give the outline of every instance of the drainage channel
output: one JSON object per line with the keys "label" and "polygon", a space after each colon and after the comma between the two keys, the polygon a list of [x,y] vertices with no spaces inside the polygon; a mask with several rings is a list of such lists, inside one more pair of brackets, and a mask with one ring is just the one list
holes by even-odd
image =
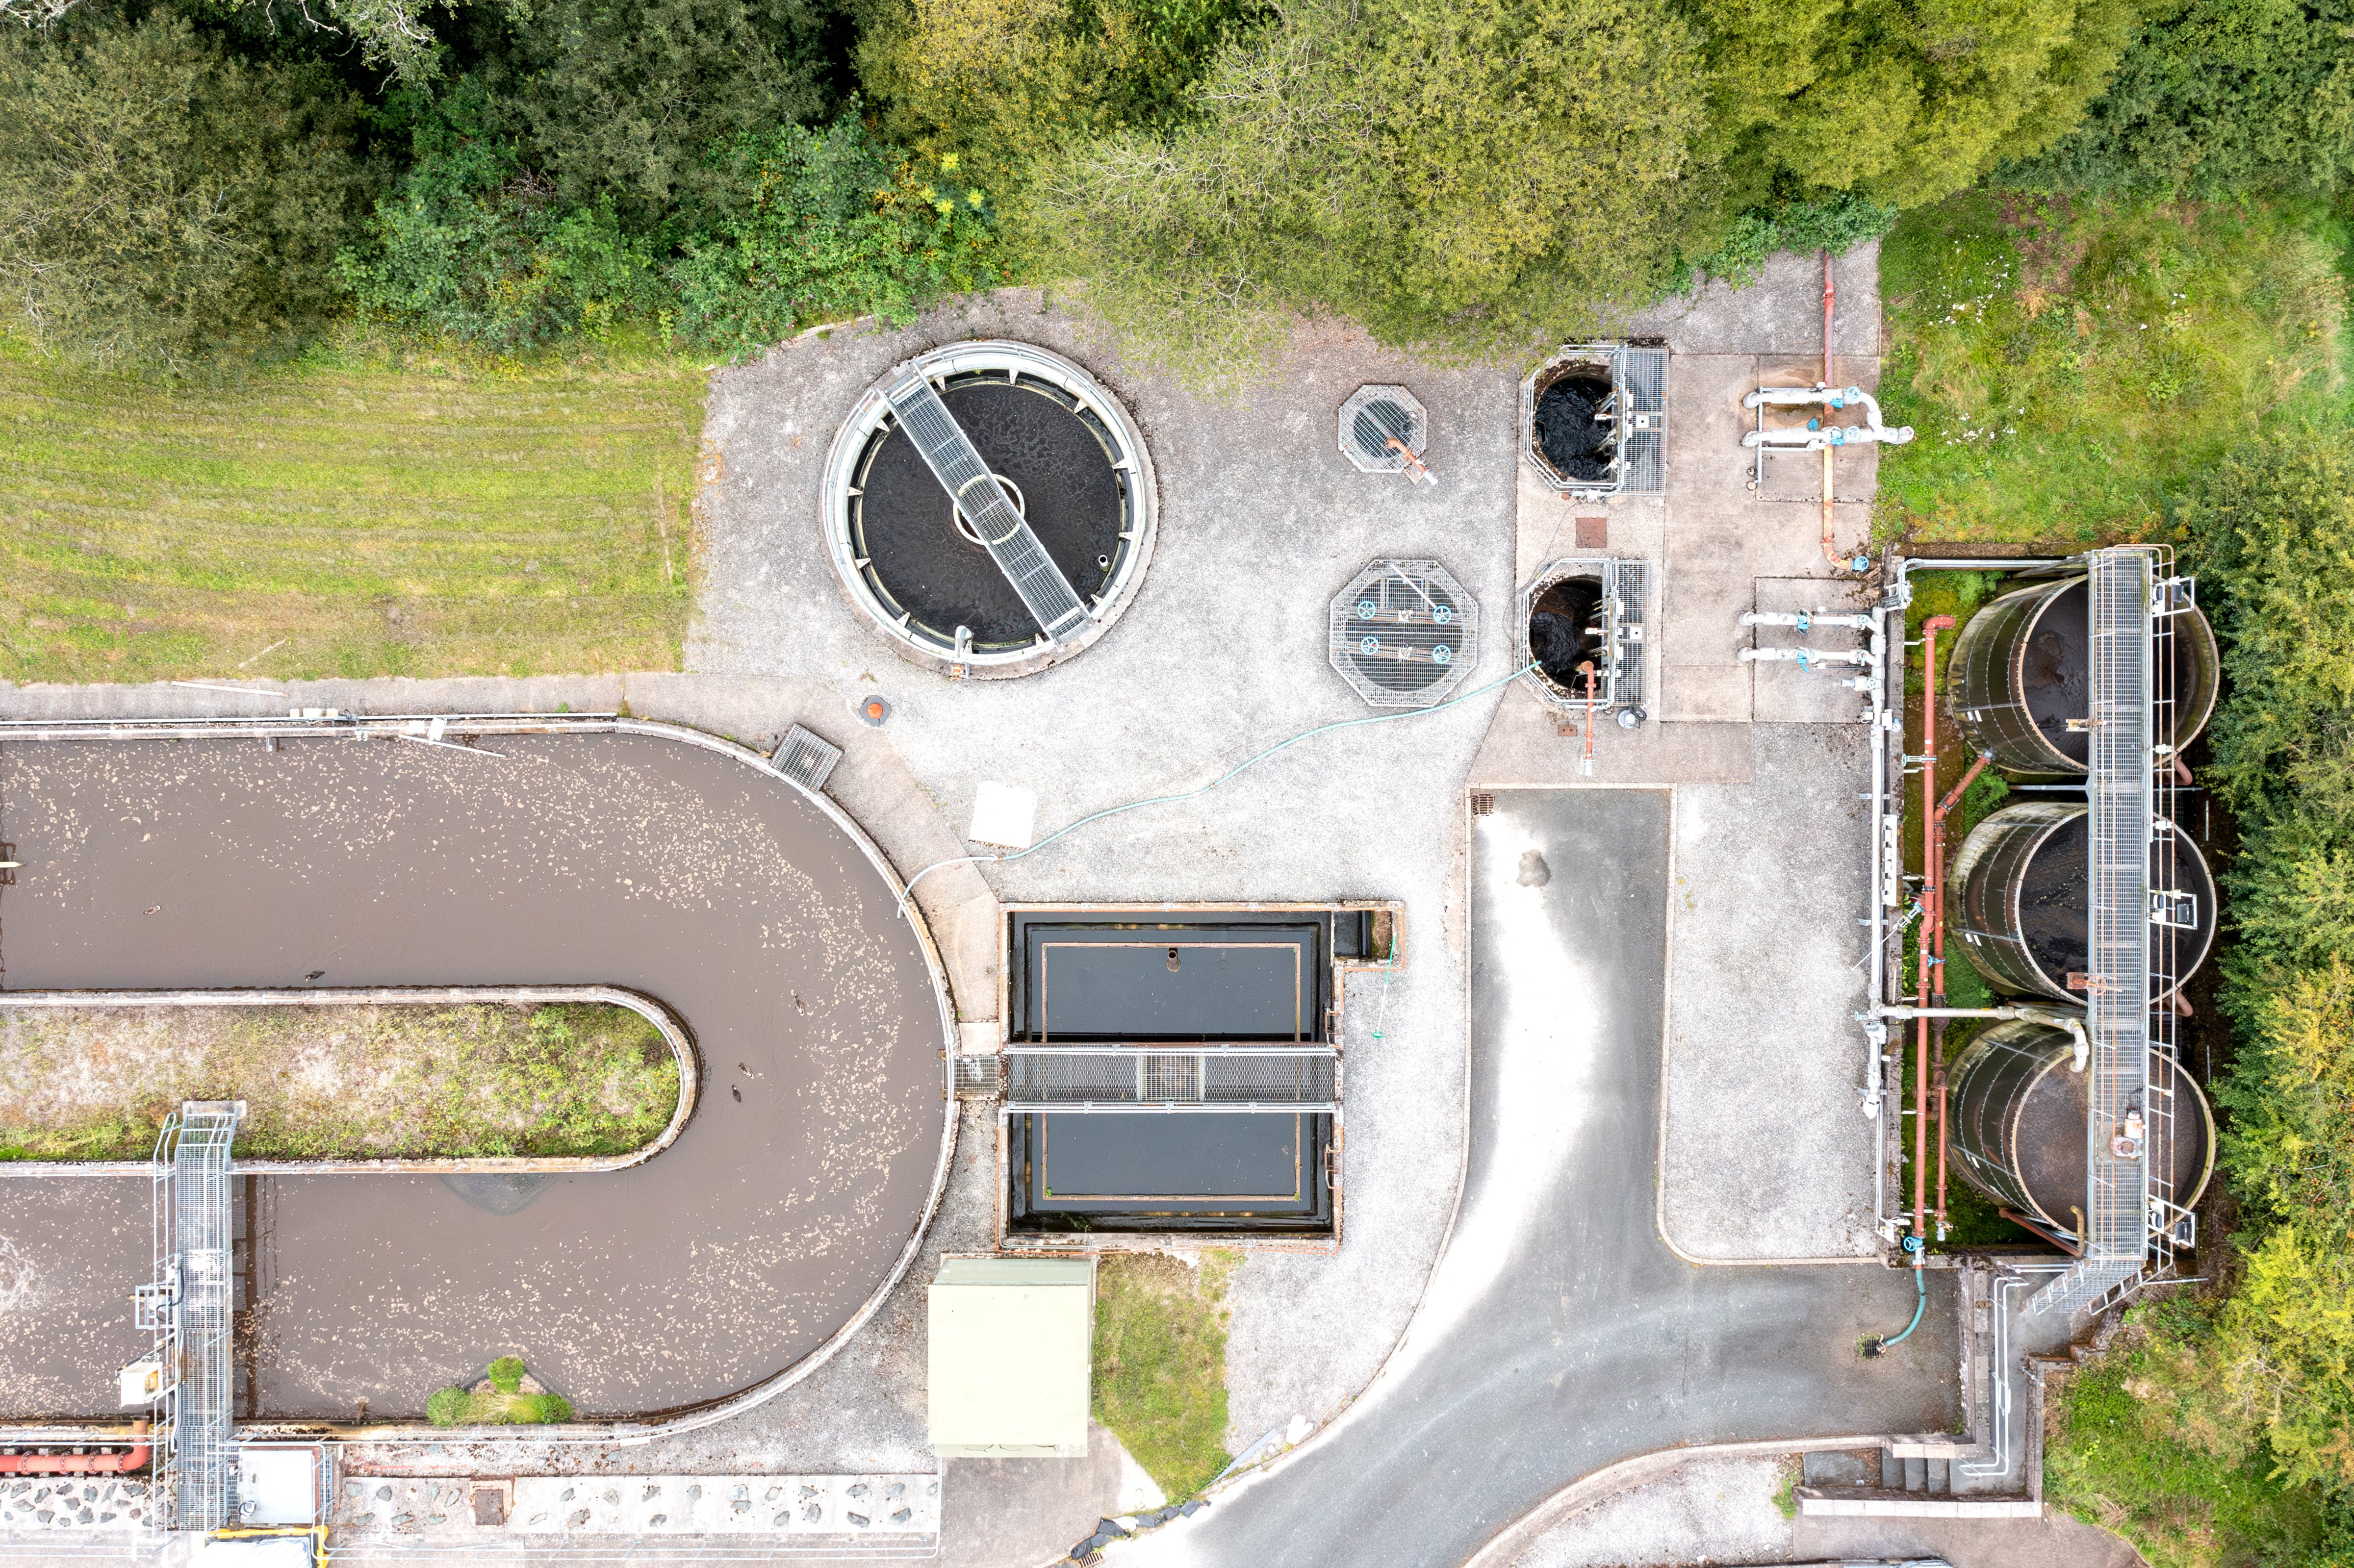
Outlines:
{"label": "drainage channel", "polygon": [[[414,1422],[435,1388],[473,1378],[489,1357],[519,1353],[590,1423],[725,1414],[802,1376],[856,1328],[906,1268],[937,1198],[953,1137],[941,1054],[950,1037],[943,978],[920,920],[897,914],[898,879],[850,819],[747,751],[687,730],[612,718],[435,720],[426,746],[426,720],[313,722],[0,728],[0,823],[23,865],[0,901],[0,960],[8,990],[113,991],[196,988],[615,984],[662,1001],[694,1036],[705,1086],[695,1115],[661,1155],[627,1170],[527,1177],[528,1192],[428,1175],[269,1175],[237,1179],[239,1420],[309,1425]],[[71,1176],[0,1180],[0,1419],[16,1425],[116,1417],[115,1372],[143,1351],[130,1297],[151,1267],[149,1182],[138,1177]]]}

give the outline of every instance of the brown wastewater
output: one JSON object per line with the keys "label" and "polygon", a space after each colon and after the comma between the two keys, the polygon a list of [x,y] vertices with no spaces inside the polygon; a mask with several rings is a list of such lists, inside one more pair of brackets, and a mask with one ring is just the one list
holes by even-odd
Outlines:
{"label": "brown wastewater", "polygon": [[[8,990],[610,983],[655,997],[683,1019],[701,1056],[704,1091],[676,1143],[642,1166],[595,1174],[482,1177],[352,1175],[238,1178],[239,1410],[244,1420],[415,1420],[435,1388],[476,1377],[489,1358],[515,1353],[588,1419],[669,1413],[726,1398],[790,1369],[857,1319],[894,1274],[927,1215],[950,1123],[943,1091],[944,1011],[926,950],[865,845],[807,797],[738,757],[652,735],[500,736],[471,752],[383,738],[11,741],[0,747],[0,832],[23,866],[0,896],[0,985]],[[131,1290],[153,1273],[146,1178],[0,1175],[0,1421],[115,1418],[114,1372],[148,1348],[132,1320]]]}

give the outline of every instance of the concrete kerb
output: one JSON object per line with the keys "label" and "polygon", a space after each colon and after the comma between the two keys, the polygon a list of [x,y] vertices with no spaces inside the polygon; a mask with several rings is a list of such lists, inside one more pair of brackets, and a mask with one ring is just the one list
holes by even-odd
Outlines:
{"label": "concrete kerb", "polygon": [[[661,1032],[680,1069],[679,1101],[660,1135],[634,1150],[610,1156],[459,1156],[433,1158],[232,1160],[232,1174],[296,1176],[339,1174],[562,1174],[612,1171],[641,1164],[672,1146],[697,1106],[701,1079],[699,1054],[682,1019],[655,999],[622,988],[588,984],[558,986],[313,988],[301,989],[0,991],[0,1009],[218,1007],[604,1003],[624,1007],[643,1016]],[[153,1161],[27,1160],[0,1163],[0,1177],[36,1176],[151,1175]]]}
{"label": "concrete kerb", "polygon": [[[895,896],[905,895],[907,885],[870,835],[833,800],[777,769],[767,757],[740,744],[686,726],[607,713],[356,715],[313,717],[44,720],[0,720],[0,741],[200,738],[396,738],[472,750],[440,737],[453,732],[463,736],[628,734],[694,746],[742,763],[798,792],[853,840]],[[921,1217],[888,1273],[857,1310],[817,1348],[764,1381],[721,1399],[647,1420],[529,1427],[443,1427],[415,1422],[365,1424],[305,1421],[255,1422],[240,1429],[254,1437],[365,1439],[373,1442],[469,1442],[514,1446],[632,1443],[695,1431],[746,1413],[814,1373],[844,1347],[893,1293],[920,1253],[951,1170],[960,1118],[946,1116],[940,1146]],[[930,976],[940,1031],[942,1096],[953,1107],[953,1066],[957,1031],[947,969],[920,908],[902,896],[900,902]],[[84,1443],[111,1427],[56,1424],[45,1426],[0,1429],[0,1444]]]}

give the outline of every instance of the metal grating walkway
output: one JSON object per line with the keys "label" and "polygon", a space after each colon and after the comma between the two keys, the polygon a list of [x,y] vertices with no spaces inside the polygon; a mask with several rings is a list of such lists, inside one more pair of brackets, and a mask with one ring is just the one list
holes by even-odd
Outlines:
{"label": "metal grating walkway", "polygon": [[931,383],[919,372],[909,372],[889,386],[883,394],[920,454],[965,517],[1051,643],[1058,643],[1087,623],[1089,612],[958,423]]}
{"label": "metal grating walkway", "polygon": [[1668,352],[1664,349],[1630,347],[1621,351],[1618,366],[1621,494],[1656,495],[1664,493],[1664,458],[1667,415]]}
{"label": "metal grating walkway", "polygon": [[2154,818],[2156,659],[2152,612],[2153,556],[2143,549],[2113,549],[2090,554],[2088,589],[2092,653],[2089,760],[2087,1027],[2092,1047],[2088,1069],[2087,1191],[2083,1256],[2034,1297],[2034,1311],[2074,1310],[2131,1287],[2143,1270],[2149,1228],[2149,1154],[2146,1133],[2137,1147],[2119,1142],[2129,1115],[2147,1122],[2149,1101],[2150,861]]}
{"label": "metal grating walkway", "polygon": [[230,1491],[237,1462],[230,1350],[234,1287],[229,1166],[231,1145],[244,1103],[189,1101],[165,1123],[155,1153],[157,1283],[140,1292],[141,1319],[156,1336],[155,1350],[164,1370],[157,1475],[159,1499],[177,1531],[211,1531],[232,1523]]}
{"label": "metal grating walkway", "polygon": [[1257,1109],[1329,1111],[1338,1108],[1341,1063],[1330,1046],[1298,1047],[1204,1044],[1196,1046],[1136,1045],[1010,1049],[1006,1054],[1005,1109],[1010,1113],[1044,1109],[1238,1112]]}

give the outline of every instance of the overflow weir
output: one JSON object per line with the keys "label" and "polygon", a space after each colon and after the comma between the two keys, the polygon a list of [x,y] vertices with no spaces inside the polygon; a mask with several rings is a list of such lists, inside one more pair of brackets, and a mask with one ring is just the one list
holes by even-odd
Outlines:
{"label": "overflow weir", "polygon": [[[705,1089],[672,1146],[628,1170],[514,1176],[230,1174],[235,1280],[234,1416],[239,1423],[312,1428],[414,1424],[434,1389],[472,1380],[490,1357],[519,1353],[593,1425],[614,1431],[718,1418],[808,1373],[863,1322],[911,1262],[943,1182],[955,1130],[945,1059],[953,1037],[944,975],[918,913],[898,913],[899,877],[850,818],[747,749],[687,729],[608,715],[392,719],[332,715],[302,720],[0,724],[0,829],[23,865],[0,898],[0,991],[111,992],[202,988],[613,984],[662,1000],[693,1034]],[[150,1348],[132,1298],[154,1269],[149,1179],[0,1167],[0,1423],[18,1432],[119,1420],[115,1372]]]}

